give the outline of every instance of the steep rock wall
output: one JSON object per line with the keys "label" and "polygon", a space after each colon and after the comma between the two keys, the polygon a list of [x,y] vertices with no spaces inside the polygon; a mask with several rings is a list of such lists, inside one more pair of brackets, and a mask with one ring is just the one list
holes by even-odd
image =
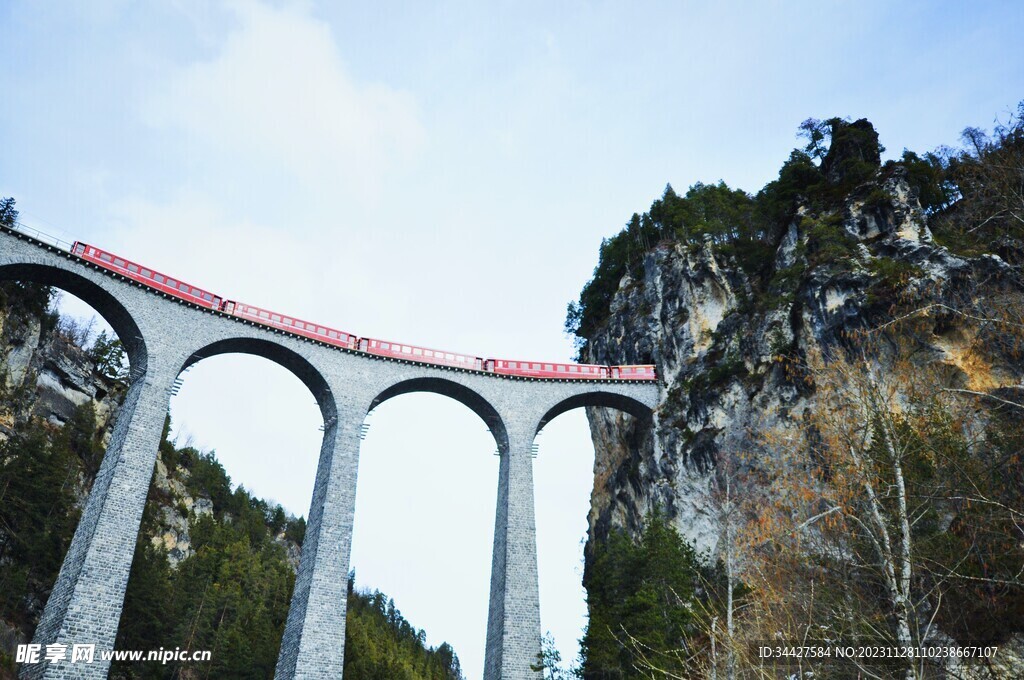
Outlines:
{"label": "steep rock wall", "polygon": [[[632,418],[606,409],[587,410],[596,452],[595,481],[589,518],[590,540],[601,540],[613,526],[637,534],[645,514],[658,507],[671,518],[682,535],[714,558],[720,529],[711,500],[717,462],[749,447],[753,432],[794,427],[805,410],[814,408],[814,386],[792,378],[780,357],[806,357],[809,351],[835,346],[845,333],[887,321],[897,296],[919,308],[931,304],[958,304],[1009,289],[1022,290],[1020,271],[993,254],[972,258],[958,257],[934,241],[917,199],[900,169],[851,191],[839,208],[827,215],[811,215],[802,208],[779,240],[769,274],[755,282],[720,245],[707,238],[699,245],[676,243],[659,245],[645,257],[641,278],[623,277],[604,326],[587,344],[584,359],[598,363],[655,363],[666,388],[656,414],[655,432],[644,432]],[[929,337],[919,338],[931,360],[948,366],[952,384],[974,389],[1019,386],[1024,372],[1019,360],[990,347],[971,325],[953,315],[937,313]],[[817,262],[813,254],[824,223],[849,254],[839,261]]]}

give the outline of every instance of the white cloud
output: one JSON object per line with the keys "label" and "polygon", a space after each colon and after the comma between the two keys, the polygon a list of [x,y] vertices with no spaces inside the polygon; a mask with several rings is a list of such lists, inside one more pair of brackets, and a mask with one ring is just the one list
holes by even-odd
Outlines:
{"label": "white cloud", "polygon": [[277,9],[260,3],[231,2],[225,6],[238,22],[227,34],[213,59],[195,62],[173,72],[168,82],[143,103],[143,116],[154,126],[181,129],[189,138],[189,150],[230,154],[241,169],[254,163],[261,167],[282,167],[300,180],[323,186],[355,187],[356,192],[378,192],[386,170],[414,156],[426,137],[412,95],[381,84],[356,82],[344,64],[329,26],[295,4]]}

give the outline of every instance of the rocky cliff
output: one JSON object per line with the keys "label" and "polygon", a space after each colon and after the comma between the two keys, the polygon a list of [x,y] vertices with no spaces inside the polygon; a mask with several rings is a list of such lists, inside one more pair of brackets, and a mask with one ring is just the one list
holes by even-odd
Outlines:
{"label": "rocky cliff", "polygon": [[[34,416],[60,428],[70,421],[76,408],[90,403],[94,412],[97,431],[105,443],[125,389],[122,383],[97,371],[95,361],[76,341],[74,335],[82,330],[52,313],[37,314],[18,306],[0,306],[0,388],[3,396],[0,400],[0,441],[8,439],[18,426]],[[33,292],[35,296],[46,295]]]}
{"label": "rocky cliff", "polygon": [[[662,242],[645,254],[639,276],[624,275],[611,302],[607,320],[586,346],[584,359],[598,363],[655,363],[665,385],[653,433],[639,428],[630,416],[603,409],[588,410],[596,455],[590,524],[591,539],[601,539],[612,526],[636,532],[647,512],[659,507],[673,518],[679,531],[701,550],[714,554],[720,532],[709,497],[716,463],[725,454],[750,448],[751,435],[763,429],[793,427],[815,403],[815,385],[792,380],[785,364],[840,343],[845,334],[886,323],[897,314],[934,305],[961,306],[1023,288],[1020,265],[1007,263],[996,251],[966,258],[937,243],[903,167],[876,167],[868,180],[849,189],[833,208],[823,211],[801,206],[772,247],[769,266],[754,277],[710,235],[698,243]],[[956,384],[979,390],[1020,390],[1024,365],[979,336],[976,322],[935,308],[930,333],[919,339],[932,361],[948,366]],[[823,247],[842,249],[842,257],[821,257]]]}
{"label": "rocky cliff", "polygon": [[[618,529],[638,539],[651,512],[666,515],[708,564],[724,568],[729,584],[702,606],[729,621],[728,631],[718,631],[713,615],[705,636],[728,635],[731,660],[709,659],[708,666],[733,665],[757,640],[797,635],[794,620],[841,639],[871,630],[881,639],[934,644],[983,640],[1003,646],[1000,660],[961,677],[1019,677],[1024,672],[1022,550],[1019,518],[1024,515],[1019,435],[1024,407],[1024,230],[1024,103],[1019,117],[992,138],[968,129],[975,149],[881,163],[878,136],[868,121],[807,121],[812,143],[787,161],[777,179],[754,196],[724,186],[696,185],[682,198],[670,190],[617,236],[603,242],[596,274],[570,309],[567,327],[582,339],[581,359],[602,364],[655,363],[664,387],[652,427],[614,410],[588,409],[596,455],[585,583],[600,583],[595,551]],[[734,630],[734,585],[744,583],[746,615]],[[947,663],[937,672],[944,678],[955,670]]]}

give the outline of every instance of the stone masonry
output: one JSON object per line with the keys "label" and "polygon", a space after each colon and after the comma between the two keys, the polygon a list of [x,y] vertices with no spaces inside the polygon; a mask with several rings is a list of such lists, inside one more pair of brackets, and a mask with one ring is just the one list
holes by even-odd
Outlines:
{"label": "stone masonry", "polygon": [[347,584],[359,454],[359,431],[368,412],[387,399],[410,392],[436,392],[460,401],[482,418],[496,439],[500,460],[484,678],[488,680],[536,680],[541,674],[530,669],[541,647],[531,449],[536,435],[548,421],[567,410],[587,406],[612,407],[650,420],[660,387],[652,383],[522,379],[384,358],[347,350],[247,322],[167,296],[88,263],[17,231],[0,228],[0,279],[31,281],[61,288],[88,302],[113,328],[126,348],[131,368],[130,386],[98,475],[34,638],[36,644],[96,644],[96,660],[93,664],[43,663],[22,666],[20,678],[105,678],[110,665],[99,660],[100,650],[112,650],[139,526],[174,382],[185,369],[207,357],[227,353],[246,353],[264,357],[290,370],[309,388],[321,409],[325,428],[302,553],[276,670],[277,678],[342,678]]}

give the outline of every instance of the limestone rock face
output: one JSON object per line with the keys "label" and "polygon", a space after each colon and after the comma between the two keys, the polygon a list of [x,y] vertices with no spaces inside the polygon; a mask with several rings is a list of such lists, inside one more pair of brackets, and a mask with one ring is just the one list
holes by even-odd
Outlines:
{"label": "limestone rock face", "polygon": [[[969,299],[984,293],[983,287],[1007,286],[1022,289],[1020,271],[993,254],[971,259],[960,258],[934,242],[919,204],[904,175],[898,169],[886,178],[857,187],[829,220],[850,247],[850,257],[830,264],[809,263],[810,237],[821,221],[801,210],[779,239],[773,261],[773,279],[785,280],[787,272],[800,270],[799,282],[788,288],[773,284],[754,292],[754,283],[734,259],[708,240],[696,246],[678,243],[660,246],[646,256],[642,278],[624,277],[613,300],[610,317],[585,350],[584,360],[609,364],[654,363],[665,385],[654,432],[645,431],[630,417],[605,408],[587,410],[596,451],[594,488],[589,519],[590,540],[601,540],[613,526],[637,534],[645,514],[657,506],[671,518],[682,535],[714,558],[719,530],[710,499],[715,467],[723,456],[742,450],[754,430],[792,427],[814,403],[813,387],[792,383],[777,357],[783,353],[805,356],[810,349],[833,346],[844,332],[885,320],[893,295],[884,274],[895,269],[906,274],[898,285],[924,303]],[[938,325],[928,341],[933,360],[946,364],[960,384],[991,387],[1022,384],[1020,363],[981,358],[975,333],[951,316]]]}
{"label": "limestone rock face", "polygon": [[11,314],[8,309],[0,308],[0,440],[7,438],[17,423],[34,416],[61,427],[68,421],[77,407],[91,402],[96,416],[96,422],[106,442],[126,389],[124,384],[97,371],[87,352],[56,330],[51,329],[44,332],[41,318],[31,315]]}

